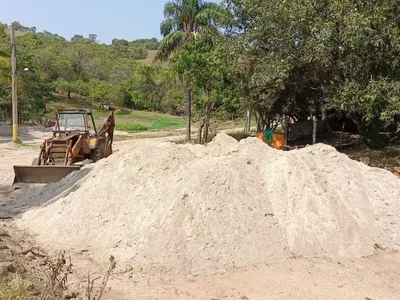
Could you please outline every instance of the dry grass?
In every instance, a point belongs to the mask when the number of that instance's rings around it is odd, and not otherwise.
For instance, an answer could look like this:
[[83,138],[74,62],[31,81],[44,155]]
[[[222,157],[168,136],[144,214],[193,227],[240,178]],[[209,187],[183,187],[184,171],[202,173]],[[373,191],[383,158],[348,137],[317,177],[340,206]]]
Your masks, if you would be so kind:
[[[23,36],[24,35],[28,33],[23,31],[17,30],[15,30],[15,37]],[[10,29],[6,29],[5,32],[8,34],[10,34]]]
[[148,55],[145,59],[137,60],[138,63],[146,65],[157,65],[162,67],[165,68],[168,66],[168,62],[161,62],[153,63],[157,50],[146,50],[148,51]]
[[394,173],[395,175],[400,176],[400,146],[390,146],[380,149],[370,149],[366,147],[360,147],[356,147],[347,149],[343,151],[346,154],[351,158],[355,160],[360,161],[372,167],[382,168],[390,171]]
[[39,299],[35,295],[34,291],[34,287],[27,285],[23,279],[17,274],[11,274],[13,275],[0,276],[0,300],[18,300]]
[[157,51],[158,50],[146,50],[148,51],[148,55],[147,58],[139,60],[136,61],[138,62],[146,65],[150,65],[152,64]]

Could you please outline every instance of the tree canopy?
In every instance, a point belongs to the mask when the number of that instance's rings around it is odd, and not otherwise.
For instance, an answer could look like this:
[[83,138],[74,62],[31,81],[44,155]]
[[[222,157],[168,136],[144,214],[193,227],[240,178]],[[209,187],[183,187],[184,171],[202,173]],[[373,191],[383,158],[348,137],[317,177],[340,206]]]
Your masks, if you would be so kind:
[[[276,127],[286,117],[299,121],[333,115],[345,116],[353,121],[363,136],[373,136],[377,130],[400,130],[400,100],[398,94],[400,83],[400,1],[346,0],[297,1],[281,0],[256,1],[250,0],[225,0],[220,4],[199,0],[170,0],[164,5],[164,21],[159,25],[163,40],[145,39],[130,41],[114,38],[111,45],[101,44],[94,32],[87,37],[77,34],[69,41],[59,35],[15,24],[26,33],[17,37],[19,78],[27,109],[41,113],[44,101],[49,101],[55,92],[92,101],[109,101],[121,106],[182,114],[185,110],[185,91],[186,95],[186,112],[190,117],[190,108],[193,103],[194,114],[204,128],[208,128],[212,116],[223,117],[242,114],[246,110],[254,111],[258,121],[258,131]],[[7,77],[9,73],[7,25],[1,23],[0,30],[0,103],[10,103]],[[145,58],[156,49],[155,61],[164,63],[140,64],[136,60]],[[207,130],[201,133],[203,142],[208,140]],[[30,72],[23,72],[24,68],[29,68]]]
[[399,16],[400,4],[395,1],[343,1],[339,0],[309,1],[268,1],[230,0],[225,3],[233,16],[227,29],[229,38],[235,43],[237,52],[242,56],[242,71],[247,79],[242,82],[247,105],[254,107],[264,121],[264,127],[269,126],[270,120],[275,118],[277,114],[288,114],[299,120],[303,119],[312,114],[319,116],[322,109],[345,113],[355,121],[361,132],[375,124],[385,127],[395,123],[400,113],[400,107],[397,95],[399,80]]

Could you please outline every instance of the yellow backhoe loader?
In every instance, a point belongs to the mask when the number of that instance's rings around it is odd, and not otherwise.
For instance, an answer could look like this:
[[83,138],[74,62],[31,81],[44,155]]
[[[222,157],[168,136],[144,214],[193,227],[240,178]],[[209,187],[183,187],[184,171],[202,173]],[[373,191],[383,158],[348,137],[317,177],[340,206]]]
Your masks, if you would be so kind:
[[95,162],[112,154],[113,135],[115,126],[114,111],[110,107],[106,121],[99,131],[96,130],[95,123],[91,109],[69,110],[61,110],[57,112],[56,117],[55,127],[53,127],[53,136],[45,140],[41,146],[38,158],[34,159],[31,166],[14,166],[14,170],[15,176],[13,184],[18,183],[47,183],[56,182],[74,171],[79,170],[82,166],[83,162]]

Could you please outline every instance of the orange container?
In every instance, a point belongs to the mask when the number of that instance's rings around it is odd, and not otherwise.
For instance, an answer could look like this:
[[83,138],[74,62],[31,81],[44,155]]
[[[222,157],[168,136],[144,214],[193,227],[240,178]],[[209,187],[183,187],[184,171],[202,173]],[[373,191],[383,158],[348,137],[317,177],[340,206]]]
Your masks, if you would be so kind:
[[285,141],[284,134],[273,134],[272,137],[272,142],[270,143],[269,144],[263,133],[258,133],[255,135],[265,143],[276,149],[280,150],[284,150],[285,146]]
[[273,134],[272,136],[272,140],[271,147],[276,148],[274,149],[284,150],[285,146],[285,139],[284,134]]
[[256,134],[257,138],[261,139],[263,142],[268,144],[268,142],[263,133],[258,133]]

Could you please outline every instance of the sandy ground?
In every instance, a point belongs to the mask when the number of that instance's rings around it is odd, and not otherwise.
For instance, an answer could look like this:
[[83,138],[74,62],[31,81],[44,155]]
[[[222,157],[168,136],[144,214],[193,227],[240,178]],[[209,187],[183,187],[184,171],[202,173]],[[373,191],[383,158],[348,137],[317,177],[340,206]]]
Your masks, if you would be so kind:
[[[267,265],[207,276],[176,276],[169,275],[151,276],[132,270],[127,266],[117,265],[117,270],[110,279],[105,299],[225,299],[350,299],[391,299],[395,300],[400,299],[400,254],[378,249],[373,256],[353,260],[307,259],[299,257]],[[11,188],[14,164],[28,164],[37,156],[39,143],[49,134],[47,130],[33,127],[22,128],[20,133],[23,145],[14,145],[10,142],[10,126],[0,126],[0,218],[12,217],[17,212],[12,210],[14,201],[18,201],[20,191]],[[100,276],[105,273],[107,262],[102,265],[95,264],[91,257],[91,253],[81,249],[64,249],[72,256],[72,260],[75,266],[75,271],[70,280],[72,290],[80,290],[83,297],[88,272]],[[30,247],[35,243],[35,239],[21,233],[6,222],[6,226],[13,243],[29,243]],[[116,151],[129,147],[131,141],[122,141],[115,144]],[[51,249],[47,249],[50,256],[57,255]],[[27,255],[26,263],[31,263],[31,258]],[[29,210],[29,202],[25,208]]]

